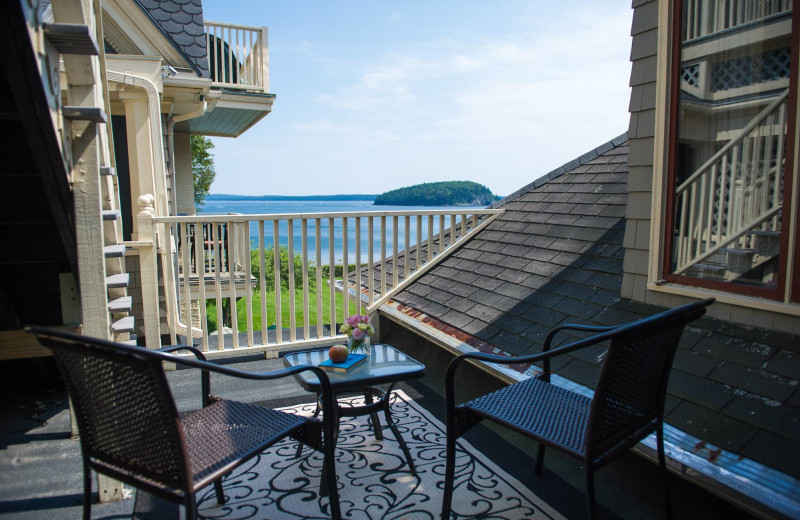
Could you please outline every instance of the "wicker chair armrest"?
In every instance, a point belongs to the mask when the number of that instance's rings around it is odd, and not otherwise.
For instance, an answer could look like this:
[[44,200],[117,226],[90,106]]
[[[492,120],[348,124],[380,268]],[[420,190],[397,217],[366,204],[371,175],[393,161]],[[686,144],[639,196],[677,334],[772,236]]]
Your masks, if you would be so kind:
[[159,349],[160,352],[171,353],[182,350],[185,350],[190,352],[198,359],[205,361],[207,361],[207,359],[203,352],[199,349],[193,346],[185,345],[176,345],[172,346],[166,346]]
[[295,375],[305,371],[312,371],[319,379],[323,401],[328,400],[331,407],[333,406],[333,393],[327,373],[322,369],[316,366],[308,365],[301,365],[284,368],[268,372],[254,372],[242,370],[223,365],[215,364],[211,362],[179,357],[166,354],[173,362],[201,369],[205,371],[217,373],[237,378],[253,380],[271,380],[278,379]]
[[[552,350],[524,356],[500,356],[474,352],[465,353],[458,356],[451,361],[447,369],[445,377],[445,394],[446,408],[448,413],[455,408],[454,384],[457,369],[462,362],[469,360],[475,360],[490,363],[510,365],[510,364],[531,363],[538,361],[549,363],[550,358],[572,352],[590,346],[608,339],[606,334],[599,334]],[[549,374],[544,379],[549,380]]]
[[[543,352],[546,352],[550,350],[552,341],[558,333],[567,330],[575,330],[599,333],[610,331],[620,326],[602,326],[579,324],[562,324],[550,330],[550,331],[546,337],[543,346]],[[541,378],[546,381],[549,381],[551,371],[550,358],[547,358],[543,361]],[[602,359],[598,359],[598,363],[602,361]]]
[[[210,385],[210,376],[209,371],[205,369],[201,369],[201,393],[202,405],[204,408],[212,404],[215,400],[211,394]],[[176,345],[174,346],[165,346],[158,350],[165,353],[173,353],[179,351],[188,351],[194,355],[198,359],[204,361],[208,361],[202,351],[193,346],[185,345]]]

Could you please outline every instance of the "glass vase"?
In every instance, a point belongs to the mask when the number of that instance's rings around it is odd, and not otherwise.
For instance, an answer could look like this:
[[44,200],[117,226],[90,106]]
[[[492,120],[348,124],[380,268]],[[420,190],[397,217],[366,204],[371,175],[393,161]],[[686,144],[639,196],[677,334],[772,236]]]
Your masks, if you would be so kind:
[[348,342],[348,351],[351,353],[358,353],[369,354],[370,348],[370,343],[369,336],[361,339],[356,339],[351,336]]

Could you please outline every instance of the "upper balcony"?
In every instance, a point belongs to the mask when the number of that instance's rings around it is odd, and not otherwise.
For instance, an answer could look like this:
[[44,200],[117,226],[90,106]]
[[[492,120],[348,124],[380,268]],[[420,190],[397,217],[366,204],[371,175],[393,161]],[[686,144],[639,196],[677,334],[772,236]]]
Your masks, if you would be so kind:
[[209,71],[213,83],[213,87],[251,92],[265,93],[269,92],[268,48],[267,27],[255,27],[206,21],[204,24]]
[[207,106],[205,115],[179,123],[177,130],[207,136],[238,137],[270,112],[275,98],[274,94],[269,93],[269,68],[267,28],[206,21],[204,25],[209,72],[213,83],[206,97]]

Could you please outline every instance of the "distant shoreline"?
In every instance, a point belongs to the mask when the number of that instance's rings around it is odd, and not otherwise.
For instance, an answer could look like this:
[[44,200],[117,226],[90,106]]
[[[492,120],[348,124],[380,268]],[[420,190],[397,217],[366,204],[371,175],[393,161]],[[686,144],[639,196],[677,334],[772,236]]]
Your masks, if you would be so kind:
[[209,194],[205,200],[210,201],[303,201],[307,200],[338,201],[373,201],[379,196],[376,194],[350,194],[328,195],[287,196],[283,195],[261,195],[255,196],[222,194]]

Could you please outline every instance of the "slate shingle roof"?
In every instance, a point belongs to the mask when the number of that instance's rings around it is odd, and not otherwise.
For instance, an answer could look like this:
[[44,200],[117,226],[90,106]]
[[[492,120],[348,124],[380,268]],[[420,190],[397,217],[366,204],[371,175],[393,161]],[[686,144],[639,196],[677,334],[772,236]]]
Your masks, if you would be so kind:
[[[538,352],[549,329],[560,323],[624,324],[664,309],[620,298],[623,267],[627,172],[627,138],[623,135],[512,194],[497,205],[507,211],[445,260],[396,296],[394,300],[470,336],[469,344],[484,342],[513,356]],[[668,424],[716,446],[800,478],[800,386],[800,342],[796,336],[737,325],[706,317],[689,327],[674,361],[666,410]],[[597,357],[604,350],[601,346],[557,358],[552,367],[562,376],[592,388],[600,369]]]
[[143,10],[148,14],[187,59],[201,77],[209,78],[206,43],[204,32],[203,12],[201,0],[136,0]]

